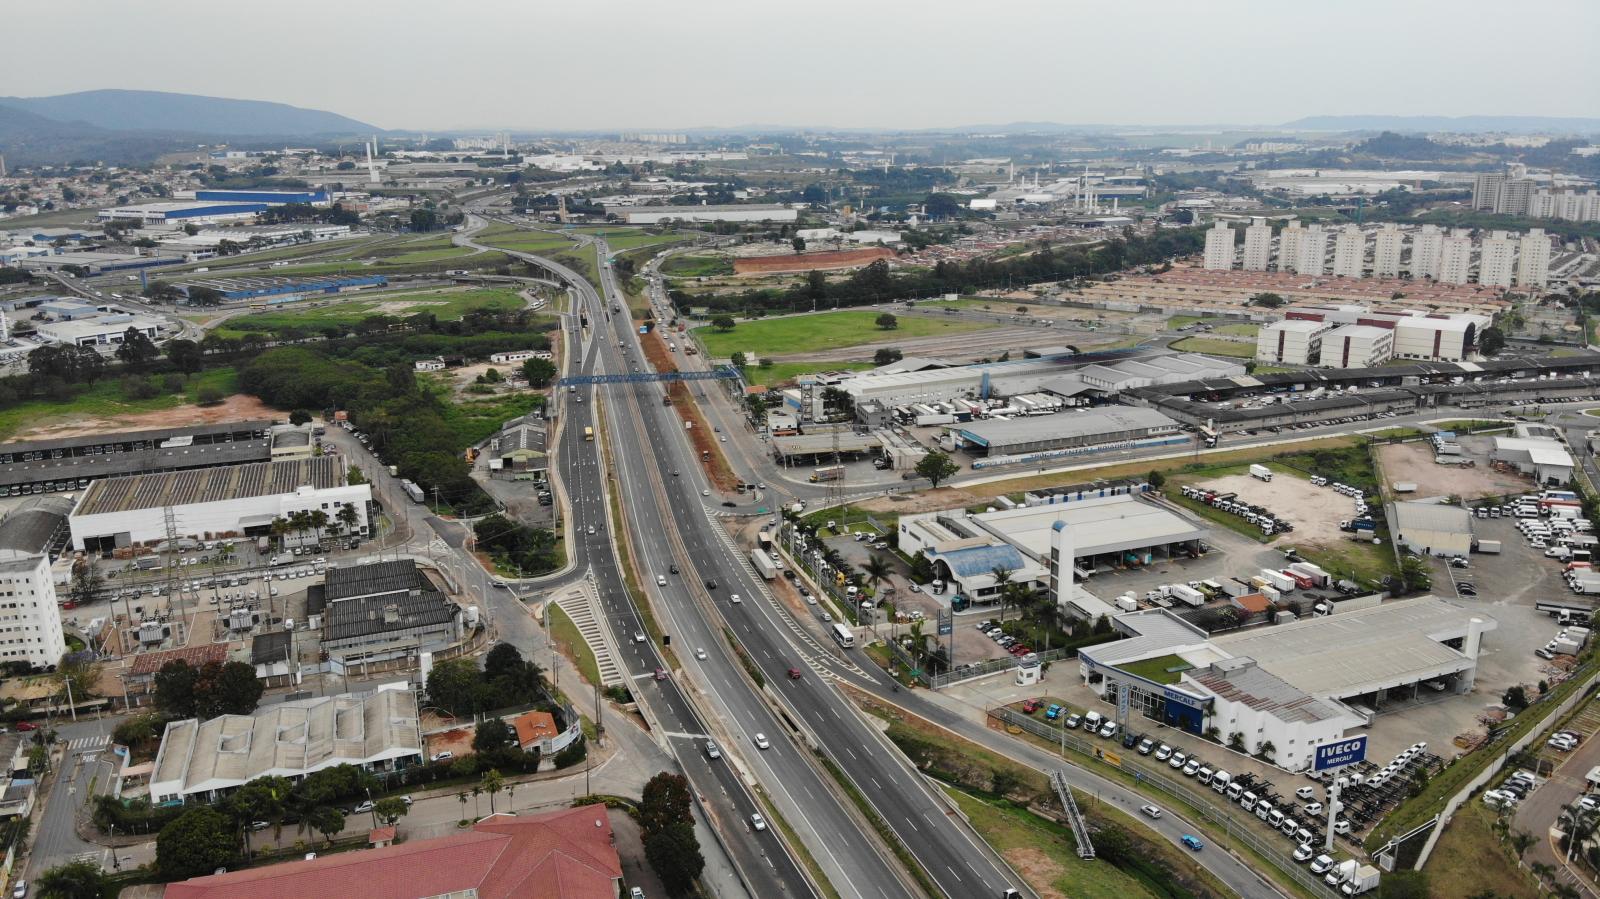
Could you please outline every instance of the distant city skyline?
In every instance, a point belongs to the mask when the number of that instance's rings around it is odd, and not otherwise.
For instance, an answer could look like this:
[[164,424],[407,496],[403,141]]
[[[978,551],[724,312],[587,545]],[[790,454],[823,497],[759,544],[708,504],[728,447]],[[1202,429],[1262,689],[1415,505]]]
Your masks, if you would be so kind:
[[[1392,2],[1365,0],[1313,5],[1237,0],[1201,4],[1156,0],[1103,7],[1002,0],[981,4],[935,0],[864,3],[818,0],[803,8],[727,0],[678,5],[621,0],[598,7],[487,0],[447,8],[415,1],[317,3],[295,0],[246,9],[188,0],[146,5],[64,0],[7,10],[12,31],[34,39],[13,42],[0,61],[0,84],[7,95],[38,96],[104,88],[144,89],[274,101],[335,112],[393,130],[677,130],[755,125],[902,130],[1027,122],[1096,123],[1117,126],[1273,125],[1318,115],[1504,115],[1600,117],[1600,95],[1584,88],[1591,76],[1583,53],[1506,54],[1508,46],[1600,32],[1600,4],[1578,0],[1536,0],[1512,8],[1483,0]],[[1526,22],[1526,40],[1507,42]]]

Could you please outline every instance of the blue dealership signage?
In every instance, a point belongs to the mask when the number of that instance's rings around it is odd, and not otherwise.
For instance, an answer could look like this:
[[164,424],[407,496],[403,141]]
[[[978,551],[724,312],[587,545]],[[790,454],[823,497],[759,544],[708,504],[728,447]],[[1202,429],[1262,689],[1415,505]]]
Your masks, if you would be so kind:
[[1163,697],[1167,702],[1176,703],[1194,709],[1202,709],[1206,700],[1168,687],[1163,689]]
[[1314,756],[1314,770],[1318,772],[1354,764],[1365,760],[1368,738],[1365,734],[1324,744],[1317,747]]

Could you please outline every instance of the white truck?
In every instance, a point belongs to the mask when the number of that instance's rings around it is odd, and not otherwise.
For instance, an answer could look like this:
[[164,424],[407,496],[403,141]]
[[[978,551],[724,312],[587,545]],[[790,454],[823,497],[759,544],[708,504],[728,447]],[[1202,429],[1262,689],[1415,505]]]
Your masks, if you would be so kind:
[[749,557],[755,569],[764,579],[772,580],[779,576],[779,570],[765,551],[758,548],[750,550]]
[[1328,573],[1315,564],[1304,562],[1295,562],[1288,566],[1290,571],[1310,579],[1317,588],[1329,586],[1331,579]]
[[1339,887],[1352,878],[1359,864],[1355,859],[1348,859],[1339,863],[1326,873],[1324,880],[1325,884],[1331,887]]
[[1502,552],[1502,542],[1498,540],[1478,540],[1476,544],[1475,550],[1480,553],[1487,554],[1498,554]]
[[1172,585],[1168,591],[1168,595],[1173,599],[1197,608],[1205,604],[1206,598],[1204,594],[1193,588],[1181,584]]
[[1381,878],[1381,873],[1379,869],[1371,865],[1362,864],[1358,866],[1350,877],[1340,888],[1340,892],[1346,896],[1354,896],[1363,894],[1376,889]]
[[1260,576],[1271,586],[1283,593],[1291,592],[1297,588],[1297,583],[1290,577],[1278,571],[1263,568],[1260,572]]
[[1265,482],[1271,482],[1274,473],[1264,465],[1258,464],[1252,464],[1248,467],[1250,476]]

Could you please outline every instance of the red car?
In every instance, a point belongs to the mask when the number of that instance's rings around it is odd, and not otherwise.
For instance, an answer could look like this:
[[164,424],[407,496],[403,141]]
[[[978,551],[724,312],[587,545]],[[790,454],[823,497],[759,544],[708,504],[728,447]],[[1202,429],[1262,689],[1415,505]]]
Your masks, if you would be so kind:
[[800,680],[802,674],[799,668],[789,668],[787,672],[788,678],[792,680]]
[[17,731],[21,732],[37,730],[38,726],[32,722],[26,721],[20,721],[16,723],[15,727]]
[[1031,652],[1030,648],[1023,644],[1019,643],[1012,646],[1008,651],[1015,656],[1020,656]]
[[1027,714],[1033,714],[1040,708],[1040,704],[1038,700],[1034,699],[1029,699],[1024,701],[1023,706],[1023,711]]

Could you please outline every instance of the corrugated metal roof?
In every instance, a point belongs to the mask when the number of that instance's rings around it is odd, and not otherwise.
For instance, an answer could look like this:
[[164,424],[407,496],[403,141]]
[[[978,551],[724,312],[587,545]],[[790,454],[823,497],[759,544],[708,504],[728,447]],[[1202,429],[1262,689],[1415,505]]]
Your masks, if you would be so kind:
[[929,553],[931,559],[945,561],[955,575],[962,578],[990,573],[996,566],[1018,571],[1026,563],[1020,552],[1013,546],[1002,544],[970,547],[939,553]]
[[1433,503],[1411,502],[1396,502],[1394,508],[1398,532],[1403,534],[1409,531],[1428,531],[1472,535],[1472,515],[1461,507]]
[[11,560],[42,555],[49,547],[51,540],[65,524],[72,507],[71,502],[64,497],[51,496],[36,498],[0,519],[0,560]]
[[1177,429],[1177,422],[1159,411],[1143,407],[1118,406],[1007,420],[991,420],[964,424],[957,428],[963,436],[992,448],[1030,442],[1070,439],[1165,427]]
[[[462,608],[435,590],[400,591],[344,600],[329,605],[323,613],[324,641],[335,641],[389,632],[447,624],[462,613]],[[392,606],[394,614],[391,621],[389,613]]]
[[433,590],[433,585],[412,559],[403,559],[372,563],[345,568],[329,568],[325,573],[323,595],[326,602],[331,603],[356,597],[416,589]]
[[1185,674],[1198,685],[1227,700],[1242,703],[1251,708],[1270,713],[1280,720],[1311,723],[1340,717],[1341,713],[1332,703],[1312,696],[1256,665],[1253,659],[1236,658],[1215,663],[1205,669],[1191,670]]
[[154,474],[136,475],[97,481],[91,484],[74,514],[80,516],[153,508],[228,501],[242,498],[292,493],[304,485],[324,489],[342,486],[345,482],[345,470],[336,457],[324,456]]

